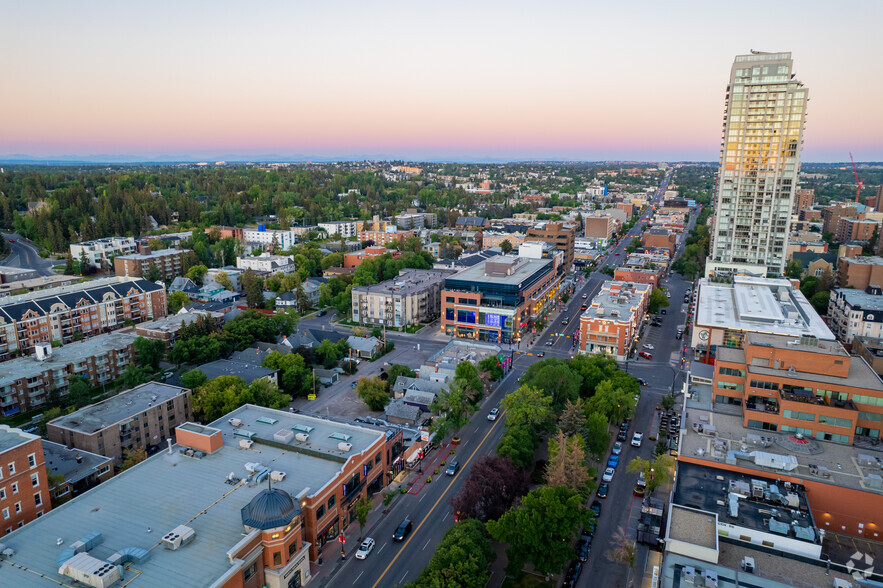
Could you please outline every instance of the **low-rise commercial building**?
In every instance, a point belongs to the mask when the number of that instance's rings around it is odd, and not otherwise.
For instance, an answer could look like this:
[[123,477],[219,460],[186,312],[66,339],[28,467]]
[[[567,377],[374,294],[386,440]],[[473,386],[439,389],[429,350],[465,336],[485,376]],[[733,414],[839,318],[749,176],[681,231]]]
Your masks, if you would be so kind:
[[54,349],[47,343],[38,343],[33,356],[21,357],[4,362],[0,371],[0,411],[6,416],[44,406],[48,401],[50,391],[55,391],[62,396],[66,395],[72,378],[83,378],[93,387],[110,382],[121,376],[133,358],[133,346],[136,336],[131,333],[115,333],[94,337],[85,341],[70,344]]
[[856,256],[854,257],[839,257],[837,265],[836,285],[842,288],[853,288],[862,291],[871,285],[883,285],[883,258],[876,256],[865,257]]
[[105,267],[112,267],[111,260],[114,256],[131,254],[137,251],[135,239],[131,237],[109,237],[70,245],[69,250],[74,260],[79,262],[83,259],[91,266],[100,268]]
[[151,268],[156,268],[160,281],[170,281],[179,276],[183,275],[183,264],[185,251],[178,249],[164,249],[152,252],[148,246],[145,252],[118,256],[114,258],[114,268],[116,276],[127,277],[147,278],[151,273]]
[[68,448],[76,448],[110,458],[119,466],[128,450],[143,449],[149,453],[166,444],[166,439],[172,437],[176,426],[193,418],[189,389],[156,382],[149,382],[51,421],[47,425],[47,438]]
[[3,470],[0,479],[0,527],[6,535],[51,511],[49,486],[44,455],[40,437],[6,425],[0,425],[0,462]]
[[644,247],[665,250],[669,256],[673,256],[677,243],[677,234],[666,228],[652,228],[642,232],[642,243]]
[[236,267],[244,271],[248,269],[257,272],[262,272],[270,274],[281,273],[287,274],[294,273],[296,270],[293,256],[274,255],[265,252],[257,256],[236,257]]
[[699,354],[700,361],[713,363],[717,351],[723,348],[740,348],[746,333],[752,332],[797,337],[808,334],[824,341],[835,341],[834,335],[796,285],[791,280],[736,276],[731,283],[717,283],[707,279],[700,279],[691,335],[691,345]]
[[441,292],[448,272],[434,270],[403,269],[397,277],[371,286],[357,286],[352,289],[352,311],[353,321],[369,325],[384,325],[394,327],[403,327],[431,321],[439,315],[441,303]]
[[560,271],[562,258],[538,259],[500,255],[484,261],[445,279],[442,297],[441,329],[448,335],[485,341],[510,343],[517,342],[529,331],[535,319],[544,318],[557,303],[562,277]]
[[0,299],[0,361],[7,359],[17,353],[30,353],[38,343],[60,342],[64,344],[124,327],[127,322],[138,323],[167,315],[167,301],[164,287],[148,280],[115,277],[94,280],[69,286],[47,289],[35,294],[23,294]]
[[880,286],[868,286],[864,291],[839,288],[831,291],[828,309],[829,325],[837,337],[845,343],[851,343],[856,335],[874,338],[880,338],[883,334],[883,291]]
[[[53,510],[35,523],[4,538],[4,543],[15,552],[4,561],[3,572],[7,584],[26,586],[39,574],[57,583],[71,584],[74,578],[92,578],[106,587],[121,574],[121,566],[131,561],[137,569],[137,581],[146,585],[174,585],[176,578],[222,588],[265,586],[276,588],[305,585],[311,581],[310,563],[339,556],[338,535],[354,536],[358,523],[353,506],[362,498],[376,495],[402,470],[402,432],[360,427],[246,404],[207,426],[191,422],[179,424],[173,435],[178,444],[123,472],[60,509]],[[86,563],[102,569],[102,578],[81,569]],[[158,543],[165,547],[147,550]]]
[[664,269],[618,267],[614,271],[613,279],[617,281],[642,284],[649,284],[654,288],[658,287],[664,273]]
[[652,285],[614,281],[607,281],[602,286],[600,291],[592,300],[588,308],[580,316],[578,351],[582,353],[606,353],[618,359],[626,359],[638,337],[639,329],[646,312]]

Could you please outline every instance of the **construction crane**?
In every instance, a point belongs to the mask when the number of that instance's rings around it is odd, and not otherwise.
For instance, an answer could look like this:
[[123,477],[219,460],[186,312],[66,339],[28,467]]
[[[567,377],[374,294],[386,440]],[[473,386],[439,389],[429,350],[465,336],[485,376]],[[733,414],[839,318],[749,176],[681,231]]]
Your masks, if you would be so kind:
[[852,154],[850,151],[850,156],[857,186],[856,203],[858,203],[861,190],[863,187],[863,180],[860,180],[857,173],[857,168]]

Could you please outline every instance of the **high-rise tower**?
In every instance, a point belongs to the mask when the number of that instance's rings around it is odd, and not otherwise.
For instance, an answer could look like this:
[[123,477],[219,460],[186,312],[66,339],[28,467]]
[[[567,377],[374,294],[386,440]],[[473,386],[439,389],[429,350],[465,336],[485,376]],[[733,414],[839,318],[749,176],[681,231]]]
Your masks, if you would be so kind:
[[791,53],[764,53],[752,51],[750,55],[738,55],[732,67],[726,98],[720,165],[715,202],[715,221],[706,271],[707,275],[738,273],[756,275],[783,274],[790,220],[797,183],[808,92],[801,82],[793,79]]

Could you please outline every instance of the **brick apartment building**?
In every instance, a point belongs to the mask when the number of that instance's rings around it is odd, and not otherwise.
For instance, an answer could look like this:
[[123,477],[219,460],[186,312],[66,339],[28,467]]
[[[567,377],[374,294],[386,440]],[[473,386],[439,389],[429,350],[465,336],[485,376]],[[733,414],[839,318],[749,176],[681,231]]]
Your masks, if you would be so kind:
[[853,288],[859,290],[864,290],[871,285],[883,285],[883,258],[877,256],[865,257],[841,257],[837,263],[836,285],[841,288]]
[[797,189],[795,192],[794,206],[792,212],[794,214],[799,214],[803,211],[812,208],[814,201],[814,189]]
[[184,261],[185,251],[178,249],[164,249],[152,252],[148,246],[140,253],[118,256],[114,260],[114,268],[116,276],[134,278],[147,278],[150,274],[151,268],[155,267],[158,271],[159,279],[167,282],[172,280],[176,277],[184,275]]
[[837,203],[824,208],[822,212],[822,228],[823,232],[835,233],[839,222],[841,218],[854,218],[858,217],[858,212],[857,205],[850,203]]
[[382,246],[373,246],[357,251],[344,254],[343,268],[356,268],[366,259],[380,256],[389,253],[395,258],[399,256],[399,252]]
[[641,284],[649,284],[654,288],[658,287],[664,273],[663,269],[628,268],[624,267],[619,267],[614,270],[613,280],[617,281]]
[[97,336],[85,341],[70,344],[54,349],[47,343],[39,344],[34,355],[16,358],[0,364],[0,411],[5,416],[41,407],[48,401],[50,391],[54,390],[63,396],[67,393],[72,378],[83,378],[93,387],[110,382],[121,376],[133,357],[133,346],[136,336],[129,332]]
[[381,231],[359,231],[357,239],[361,242],[370,241],[377,246],[385,246],[393,241],[400,239],[404,239],[415,235],[414,231],[410,230],[406,230],[392,231],[388,229]]
[[677,235],[669,229],[661,228],[653,228],[643,232],[642,237],[642,243],[644,247],[665,250],[671,257],[675,250],[677,242]]
[[143,279],[114,277],[94,280],[79,284],[43,290],[36,294],[25,294],[0,298],[0,361],[7,359],[17,352],[29,354],[37,343],[57,341],[65,345],[80,338],[88,338],[124,327],[127,321],[137,323],[167,315],[167,301],[165,287]]
[[41,437],[5,425],[0,425],[0,479],[0,527],[5,535],[44,515],[51,510],[49,488]]
[[611,215],[600,215],[598,216],[587,216],[584,218],[585,232],[585,237],[590,238],[608,239],[612,237],[616,227],[616,221]]
[[54,506],[58,506],[87,491],[100,483],[109,480],[114,474],[113,459],[83,450],[67,448],[63,445],[43,439],[42,446],[45,458],[47,473],[53,476],[60,476],[59,480],[53,482],[49,490],[51,494],[51,501]]
[[549,243],[564,254],[564,263],[563,268],[564,272],[569,271],[573,264],[574,258],[574,247],[577,230],[577,225],[563,222],[544,222],[528,229],[524,242],[539,241]]
[[845,217],[838,220],[835,233],[835,240],[841,243],[846,243],[852,241],[870,241],[874,234],[875,229],[879,229],[880,223],[872,220],[863,220]]
[[614,281],[607,281],[602,286],[600,291],[592,300],[588,308],[580,317],[578,349],[580,353],[606,353],[619,359],[626,359],[637,336],[646,311],[652,286],[648,284],[639,284]]
[[189,389],[155,382],[149,382],[51,421],[47,425],[47,438],[54,442],[114,459],[117,465],[121,463],[125,451],[140,448],[150,453],[166,443],[166,439],[172,437],[176,426],[192,419]]

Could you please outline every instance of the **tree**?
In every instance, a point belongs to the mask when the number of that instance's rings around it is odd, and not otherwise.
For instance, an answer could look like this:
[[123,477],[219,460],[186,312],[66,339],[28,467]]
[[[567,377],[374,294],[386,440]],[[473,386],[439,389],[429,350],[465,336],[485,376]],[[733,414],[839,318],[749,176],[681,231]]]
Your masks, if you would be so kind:
[[192,398],[193,411],[198,414],[203,422],[211,422],[236,409],[244,403],[240,401],[240,397],[248,390],[242,379],[234,376],[220,376],[203,384],[193,391]]
[[457,521],[472,518],[485,522],[497,519],[505,513],[515,501],[526,493],[529,487],[529,479],[525,472],[517,467],[509,458],[501,456],[485,456],[471,466],[469,473],[459,493],[451,499],[450,504]]
[[490,580],[490,566],[496,556],[483,525],[478,520],[470,519],[454,526],[449,529],[437,547],[430,561],[420,574],[415,582],[408,584],[408,588],[484,588]]
[[559,430],[557,436],[549,441],[549,459],[545,471],[547,486],[564,486],[580,494],[583,498],[587,498],[592,486],[592,476],[586,464],[585,443],[581,435],[565,436],[563,431]]
[[257,276],[251,268],[248,268],[242,275],[241,281],[247,304],[250,308],[262,308],[264,303],[263,286],[263,280]]
[[138,366],[155,372],[159,369],[159,365],[165,354],[166,349],[164,341],[156,339],[150,339],[142,337],[137,337],[133,344],[135,361]]
[[81,275],[87,275],[91,269],[91,265],[86,254],[85,249],[80,252],[79,260],[80,272]]
[[253,381],[249,386],[246,394],[241,397],[242,403],[249,403],[277,410],[282,409],[289,405],[292,399],[290,395],[282,393],[279,389],[276,384],[266,379],[261,378]]
[[183,387],[193,390],[207,381],[207,376],[200,369],[196,368],[183,373],[180,377],[180,381]]
[[455,374],[451,384],[451,389],[457,388],[461,388],[466,396],[473,404],[477,404],[482,399],[484,386],[477,369],[471,362],[466,361],[458,364],[455,370]]
[[826,315],[828,309],[830,297],[830,292],[826,291],[819,291],[812,296],[809,301],[820,315]]
[[665,308],[670,306],[670,303],[663,290],[655,287],[651,292],[648,304],[648,311],[650,314],[654,314],[658,313],[660,308]]
[[621,527],[613,536],[612,545],[620,545],[620,549],[611,548],[605,554],[608,559],[615,562],[627,564],[629,568],[633,568],[636,560],[637,553],[636,542],[630,539],[626,539],[624,530]]
[[587,398],[593,395],[598,384],[605,380],[610,379],[620,374],[624,375],[613,358],[605,354],[579,354],[570,361],[570,365],[571,369],[580,375],[582,379],[580,394],[583,398]]
[[430,405],[430,409],[443,415],[433,420],[431,428],[436,434],[439,440],[443,440],[450,434],[454,434],[468,422],[469,417],[476,408],[469,396],[464,386],[456,386],[452,385],[449,391],[440,391]]
[[632,392],[622,385],[622,383],[611,380],[606,380],[598,385],[594,395],[587,402],[588,411],[602,413],[610,423],[621,421],[633,411],[636,405],[636,401]]
[[530,492],[522,499],[520,505],[509,510],[497,520],[488,521],[486,527],[491,536],[499,541],[508,543],[507,553],[508,563],[506,571],[509,576],[519,576],[526,562],[532,563],[537,572],[546,574],[559,572],[566,562],[573,558],[572,542],[579,528],[590,522],[591,516],[584,507],[584,499],[577,493],[563,486],[541,488]]
[[169,312],[172,314],[176,314],[180,311],[182,307],[192,302],[190,298],[183,292],[179,291],[169,293],[168,298]]
[[786,277],[793,279],[800,279],[803,274],[803,268],[800,262],[796,260],[792,260],[787,263],[786,267],[785,272]]
[[159,282],[162,278],[162,273],[157,265],[151,264],[149,269],[146,275],[145,274],[145,279],[152,282]]
[[263,360],[262,365],[267,368],[279,370],[278,381],[282,391],[293,396],[305,395],[312,392],[311,375],[303,357],[296,353],[283,354],[277,351],[273,351]]
[[834,287],[835,279],[832,270],[830,266],[826,266],[823,271],[822,275],[819,279],[819,290],[828,292]]
[[341,252],[336,252],[327,255],[323,258],[320,265],[321,265],[322,270],[326,270],[332,267],[342,267],[344,262],[344,254]]
[[534,464],[533,458],[540,440],[540,434],[532,427],[524,425],[511,426],[507,419],[506,429],[497,447],[497,454],[501,457],[508,457],[519,469],[526,470]]
[[65,275],[74,275],[74,260],[72,255],[69,250],[66,256]]
[[354,513],[359,523],[360,529],[359,542],[362,538],[362,533],[367,522],[367,518],[372,508],[371,500],[364,496],[356,501],[354,505]]
[[71,378],[68,390],[67,396],[69,404],[77,409],[81,408],[89,404],[90,400],[90,391],[91,389],[88,381],[81,377]]
[[568,400],[560,414],[558,422],[558,426],[564,433],[568,437],[578,434],[585,438],[587,433],[585,407],[585,403],[581,398],[577,398],[575,403]]
[[119,379],[122,385],[126,388],[133,388],[150,381],[152,372],[145,368],[137,366],[135,363],[129,363]]
[[205,265],[201,265],[201,264],[190,267],[187,273],[187,277],[199,286],[203,285],[204,276],[208,273],[208,269]]
[[552,405],[555,412],[560,412],[568,401],[576,400],[579,396],[582,379],[580,375],[572,370],[567,363],[554,358],[532,364],[521,379],[521,384],[536,388],[552,398]]
[[234,286],[232,281],[228,273],[224,271],[219,271],[215,276],[215,281],[224,288],[229,291],[234,291]]
[[358,397],[364,401],[372,411],[382,411],[390,399],[383,381],[376,377],[366,378],[368,377],[361,377],[358,382],[356,391]]
[[653,461],[649,461],[638,457],[634,458],[627,466],[627,471],[634,473],[642,473],[646,482],[647,491],[652,493],[658,486],[671,480],[673,466],[673,462],[672,458],[666,455],[657,455]]
[[530,386],[522,385],[514,392],[504,397],[501,404],[507,415],[506,425],[514,428],[522,424],[538,431],[548,430],[554,421],[555,414],[552,408],[552,398],[541,391]]
[[610,435],[608,427],[608,422],[603,414],[596,412],[591,412],[586,419],[586,431],[585,436],[587,452],[596,460],[601,459],[609,446],[610,440]]
[[124,470],[128,469],[147,459],[147,454],[144,448],[138,447],[132,447],[134,448],[124,450],[123,460],[121,465],[121,469]]
[[626,248],[627,253],[634,253],[639,248],[643,245],[640,238],[635,237],[629,244]]
[[504,375],[503,370],[498,358],[495,356],[489,356],[479,362],[478,366],[481,373],[486,374],[491,381],[496,381],[502,379],[503,375]]
[[500,247],[503,253],[507,254],[512,251],[513,247],[512,243],[507,239],[505,239],[500,243]]

